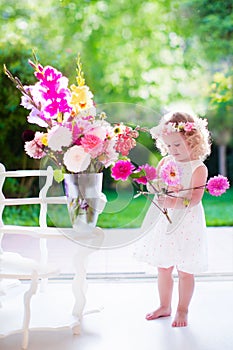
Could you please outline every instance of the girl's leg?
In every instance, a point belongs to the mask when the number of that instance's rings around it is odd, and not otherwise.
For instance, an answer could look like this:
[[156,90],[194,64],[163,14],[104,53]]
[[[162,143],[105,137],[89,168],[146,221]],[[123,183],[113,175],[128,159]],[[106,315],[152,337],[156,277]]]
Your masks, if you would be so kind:
[[175,318],[172,324],[173,327],[182,327],[187,326],[188,322],[187,323],[188,309],[193,294],[194,288],[194,275],[180,271],[178,271],[179,281],[179,301]]
[[173,279],[172,275],[173,267],[174,266],[167,268],[158,268],[158,288],[160,300],[160,307],[154,311],[146,315],[146,319],[148,320],[152,320],[161,317],[171,316],[171,302],[173,286]]

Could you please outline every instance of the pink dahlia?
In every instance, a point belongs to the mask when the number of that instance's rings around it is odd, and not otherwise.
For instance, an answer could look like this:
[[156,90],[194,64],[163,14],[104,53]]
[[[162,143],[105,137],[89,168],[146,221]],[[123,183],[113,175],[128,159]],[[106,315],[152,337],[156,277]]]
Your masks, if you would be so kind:
[[143,184],[147,184],[147,182],[154,180],[157,176],[157,171],[155,167],[148,165],[150,164],[144,164],[146,165],[139,166],[138,171],[144,171],[145,175],[141,176],[142,177],[136,178],[134,180],[135,182]]
[[161,169],[160,173],[162,181],[166,182],[164,183],[170,186],[179,185],[180,183],[180,177],[181,175],[180,170],[177,165],[174,161],[170,161],[161,167]]
[[223,194],[230,186],[230,185],[227,178],[221,175],[217,175],[219,176],[215,176],[209,179],[206,185],[206,188],[209,193],[214,196],[219,196]]
[[119,180],[126,181],[128,178],[132,173],[135,167],[134,166],[130,161],[126,160],[118,160],[112,168],[111,172],[111,176],[116,180]]

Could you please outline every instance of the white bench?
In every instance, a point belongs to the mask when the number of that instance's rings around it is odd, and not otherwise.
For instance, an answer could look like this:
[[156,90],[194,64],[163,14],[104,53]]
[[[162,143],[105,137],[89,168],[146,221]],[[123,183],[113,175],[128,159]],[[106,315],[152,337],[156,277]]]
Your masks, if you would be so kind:
[[[24,293],[24,319],[22,327],[23,337],[22,347],[26,350],[28,343],[28,334],[30,323],[30,303],[32,295],[36,293],[37,288],[38,278],[43,280],[58,274],[58,268],[51,268],[48,264],[48,257],[47,240],[54,238],[66,239],[66,237],[72,239],[77,233],[71,228],[48,227],[47,222],[47,214],[48,204],[66,204],[66,197],[61,195],[54,197],[48,197],[48,191],[53,183],[53,170],[50,166],[45,170],[25,170],[7,171],[2,163],[0,163],[0,281],[7,279],[31,280],[30,289]],[[100,247],[103,239],[103,233],[101,229],[97,228],[87,238],[85,235],[81,236],[81,244],[76,244],[76,254],[73,258],[75,271],[75,276],[72,283],[72,288],[75,301],[73,307],[71,326],[74,334],[80,334],[80,321],[84,313],[84,309],[86,301],[86,271],[85,264],[87,256],[94,251],[92,247]],[[22,256],[14,252],[4,252],[1,246],[2,239],[5,234],[18,234],[20,239],[20,235],[28,235],[38,238],[40,249],[40,261],[36,261]],[[3,187],[6,179],[6,178],[33,177],[44,178],[44,183],[37,197],[23,198],[6,198],[3,192]],[[39,217],[39,226],[32,226],[6,225],[3,220],[3,213],[6,206],[33,205],[40,204]],[[16,331],[6,332],[1,332],[1,322],[0,325],[0,337],[8,335]],[[4,288],[2,288],[0,283],[0,296],[5,293]]]

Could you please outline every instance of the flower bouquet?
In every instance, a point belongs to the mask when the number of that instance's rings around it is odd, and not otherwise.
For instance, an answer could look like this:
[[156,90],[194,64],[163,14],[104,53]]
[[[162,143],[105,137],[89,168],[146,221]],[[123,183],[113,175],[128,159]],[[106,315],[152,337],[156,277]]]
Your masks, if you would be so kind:
[[[26,121],[41,128],[37,131],[25,130],[23,134],[25,152],[29,156],[38,160],[47,157],[55,162],[54,179],[59,182],[65,179],[65,190],[68,198],[69,206],[72,212],[71,219],[74,224],[78,214],[85,215],[85,222],[95,225],[96,221],[92,215],[94,211],[102,212],[105,202],[100,194],[102,188],[99,184],[95,186],[97,173],[102,175],[103,169],[112,165],[122,156],[127,156],[132,148],[136,146],[136,139],[139,135],[137,130],[121,123],[112,125],[107,121],[105,112],[97,114],[92,92],[86,84],[79,55],[77,60],[76,77],[76,84],[69,85],[68,78],[52,66],[42,66],[34,54],[34,63],[30,59],[28,63],[32,66],[37,82],[33,85],[24,85],[18,77],[14,77],[8,69],[4,66],[5,73],[12,81],[22,94],[21,105],[30,111]],[[80,176],[86,176],[83,181]]]
[[126,159],[117,161],[111,170],[111,176],[116,180],[125,181],[129,179],[138,187],[146,184],[148,191],[139,190],[135,197],[142,195],[146,196],[167,218],[170,223],[172,223],[166,208],[161,208],[155,199],[150,198],[150,194],[157,195],[157,198],[164,195],[176,198],[181,198],[185,207],[189,207],[190,201],[188,198],[178,195],[179,192],[199,189],[204,188],[211,196],[219,196],[226,192],[226,190],[230,187],[228,179],[221,175],[215,176],[210,178],[207,183],[197,187],[185,188],[181,187],[181,171],[177,163],[172,160],[170,160],[163,165],[158,169],[148,164],[142,165],[137,168],[130,161]]

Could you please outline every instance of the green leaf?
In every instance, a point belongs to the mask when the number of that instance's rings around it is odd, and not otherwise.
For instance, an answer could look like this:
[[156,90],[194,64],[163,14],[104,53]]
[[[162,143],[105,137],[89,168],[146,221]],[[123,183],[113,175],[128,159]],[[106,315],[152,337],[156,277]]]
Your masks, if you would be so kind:
[[130,176],[132,179],[135,178],[139,178],[145,176],[146,176],[146,174],[145,170],[142,169],[139,171],[131,174]]
[[55,169],[54,172],[54,177],[55,181],[57,181],[59,183],[64,180],[64,174],[61,169]]

